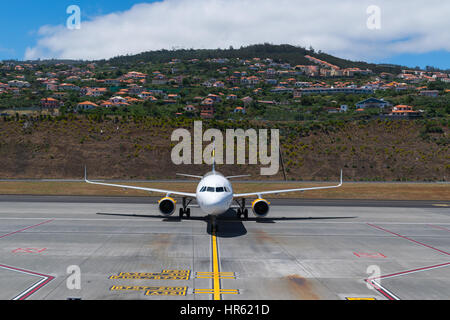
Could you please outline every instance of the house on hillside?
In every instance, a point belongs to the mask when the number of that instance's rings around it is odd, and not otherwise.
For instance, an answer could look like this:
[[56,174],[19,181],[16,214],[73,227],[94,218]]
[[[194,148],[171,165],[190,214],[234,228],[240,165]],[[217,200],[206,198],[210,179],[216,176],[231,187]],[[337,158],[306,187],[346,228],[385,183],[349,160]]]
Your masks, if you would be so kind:
[[276,85],[278,84],[278,80],[276,79],[271,78],[267,78],[266,80],[265,78],[265,83],[269,85]]
[[370,98],[365,100],[364,100],[357,103],[356,106],[357,109],[368,109],[372,108],[380,109],[380,110],[385,108],[390,105],[390,103],[382,99]]
[[438,97],[439,95],[439,91],[437,90],[422,90],[424,91],[420,91],[420,95],[422,96],[433,97]]
[[348,111],[348,106],[346,105],[341,105],[339,109],[339,112],[344,113]]
[[241,101],[246,105],[247,105],[253,102],[253,99],[250,97],[248,96],[241,99]]
[[108,93],[107,88],[87,88],[87,90],[83,88],[80,92],[81,95],[84,95],[94,97],[99,97],[107,94]]
[[139,97],[145,100],[153,101],[154,102],[158,100],[158,99],[154,97],[153,93],[145,91],[140,94],[139,93]]
[[80,88],[77,86],[73,84],[71,84],[63,83],[58,86],[58,90],[61,91],[69,91],[67,90],[74,91],[80,91]]
[[203,100],[201,104],[203,106],[213,106],[214,104],[214,100],[210,98],[207,98]]
[[192,105],[186,105],[184,108],[185,111],[188,112],[195,112],[198,110]]
[[105,79],[104,82],[104,84],[111,86],[119,86],[120,84],[120,80],[118,79]]
[[114,106],[113,103],[112,103],[109,101],[103,101],[101,104],[101,106],[106,108],[110,108]]
[[44,108],[50,109],[54,108],[58,108],[62,106],[63,104],[63,103],[56,99],[52,98],[44,98],[40,100],[41,107]]
[[243,107],[236,107],[233,112],[235,113],[239,113],[244,114],[246,113],[246,109]]
[[24,87],[29,87],[31,86],[29,82],[25,81],[15,80],[10,80],[12,81],[8,81],[8,85],[11,87],[23,88]]
[[126,99],[120,96],[114,96],[109,99],[109,102],[114,106],[127,106],[129,105]]
[[84,110],[88,110],[93,109],[98,107],[98,105],[94,103],[89,101],[84,101],[86,102],[82,102],[77,105],[77,111]]
[[167,84],[168,80],[163,74],[157,74],[154,78],[153,77],[152,84],[157,85],[163,85]]
[[143,87],[141,86],[132,86],[128,89],[128,93],[132,95],[138,95],[145,91]]
[[201,118],[206,119],[210,119],[214,118],[215,109],[213,105],[212,104],[210,105],[203,105],[199,108],[201,108],[200,113]]
[[389,116],[404,117],[409,117],[413,118],[416,117],[420,117],[422,113],[422,111],[416,111],[412,106],[404,105],[398,105],[394,107],[389,115]]

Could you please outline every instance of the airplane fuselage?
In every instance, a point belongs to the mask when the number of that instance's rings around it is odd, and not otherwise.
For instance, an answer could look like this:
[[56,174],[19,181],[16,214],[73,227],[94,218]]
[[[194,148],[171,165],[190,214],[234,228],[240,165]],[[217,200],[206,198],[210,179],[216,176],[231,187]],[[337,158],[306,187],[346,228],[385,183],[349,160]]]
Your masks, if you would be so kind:
[[219,215],[225,213],[231,206],[233,199],[233,189],[230,181],[221,174],[217,172],[210,172],[203,177],[197,187],[196,196],[198,204],[203,212],[210,215]]

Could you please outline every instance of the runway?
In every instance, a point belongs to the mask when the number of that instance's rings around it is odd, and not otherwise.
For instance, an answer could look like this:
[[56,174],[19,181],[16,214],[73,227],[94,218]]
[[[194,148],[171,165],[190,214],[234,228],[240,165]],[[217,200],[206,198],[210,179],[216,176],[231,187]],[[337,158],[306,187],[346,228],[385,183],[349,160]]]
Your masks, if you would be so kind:
[[374,299],[379,300],[450,299],[450,203],[443,201],[418,202],[330,200],[274,200],[268,218],[243,221],[237,219],[232,209],[220,219],[218,232],[212,232],[207,220],[198,208],[192,208],[190,221],[161,217],[153,198],[62,197],[0,196],[0,300],[64,300],[70,298],[80,298],[84,300],[117,299],[236,300],[317,300]]

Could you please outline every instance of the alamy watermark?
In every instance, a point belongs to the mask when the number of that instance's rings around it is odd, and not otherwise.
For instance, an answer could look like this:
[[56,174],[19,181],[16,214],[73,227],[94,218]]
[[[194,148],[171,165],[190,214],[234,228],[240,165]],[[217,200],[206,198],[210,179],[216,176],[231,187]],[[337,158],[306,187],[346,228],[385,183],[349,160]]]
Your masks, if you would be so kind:
[[69,274],[68,279],[67,277],[66,285],[67,289],[72,290],[80,290],[81,288],[81,270],[79,266],[75,265],[72,265],[67,267],[66,273]]
[[67,7],[66,12],[66,13],[70,15],[67,19],[66,24],[67,28],[70,30],[77,30],[81,29],[81,10],[79,6],[75,5],[71,5]]
[[[178,142],[172,150],[171,157],[173,163],[177,165],[186,164],[207,164],[212,165],[214,156],[216,164],[224,164],[231,165],[235,164],[235,156],[236,154],[237,164],[243,165],[244,164],[255,165],[260,164],[267,167],[261,168],[260,175],[274,175],[278,173],[279,169],[280,146],[279,145],[279,129],[270,129],[270,156],[268,148],[269,130],[265,129],[256,130],[252,129],[245,130],[241,129],[227,129],[225,135],[225,142],[222,132],[217,129],[208,129],[203,134],[203,125],[202,121],[194,121],[194,138],[191,137],[191,132],[185,129],[177,129],[173,131],[171,138],[171,142]],[[210,142],[210,144],[203,149],[203,142]],[[246,151],[248,148],[248,155]]]
[[381,28],[381,8],[376,5],[372,5],[367,8],[366,12],[369,16],[367,20],[367,28],[370,30],[380,30]]
[[367,267],[366,272],[366,273],[371,276],[368,278],[369,282],[366,283],[367,288],[373,290],[374,288],[370,283],[370,280],[376,280],[379,285],[381,285],[381,268],[377,265],[371,265]]

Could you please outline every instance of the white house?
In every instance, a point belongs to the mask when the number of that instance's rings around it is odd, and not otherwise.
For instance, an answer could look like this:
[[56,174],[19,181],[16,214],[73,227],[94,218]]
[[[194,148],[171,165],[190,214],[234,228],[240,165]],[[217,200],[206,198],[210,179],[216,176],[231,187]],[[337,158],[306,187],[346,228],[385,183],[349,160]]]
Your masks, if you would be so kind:
[[357,109],[362,109],[375,108],[382,109],[390,105],[390,103],[382,99],[370,98],[368,99],[367,99],[357,103],[356,105]]

